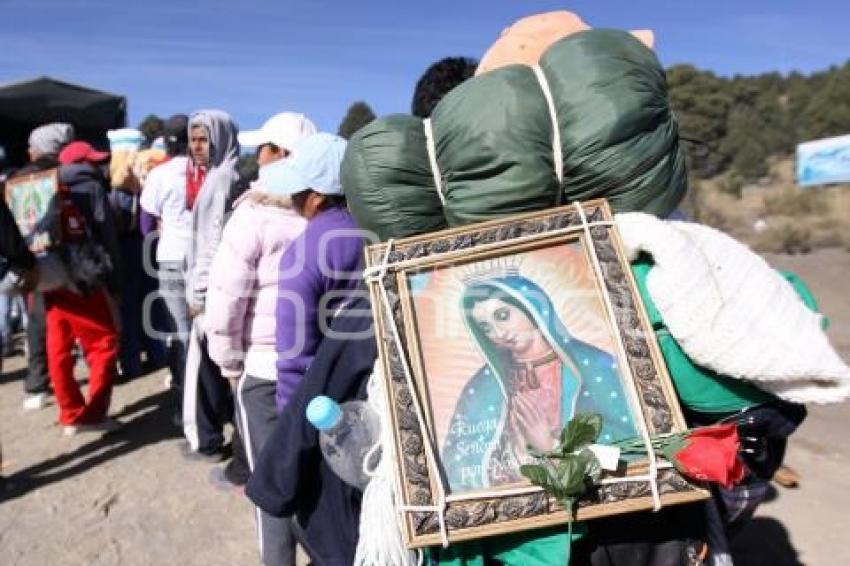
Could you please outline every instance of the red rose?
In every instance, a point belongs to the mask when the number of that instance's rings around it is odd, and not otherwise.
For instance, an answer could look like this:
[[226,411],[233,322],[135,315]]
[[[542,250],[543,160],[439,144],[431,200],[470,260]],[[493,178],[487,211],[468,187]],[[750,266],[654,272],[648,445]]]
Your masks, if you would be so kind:
[[740,445],[736,424],[725,424],[693,429],[684,439],[684,446],[671,453],[672,463],[684,474],[696,480],[715,482],[728,489],[741,481],[746,473],[744,467],[737,456]]

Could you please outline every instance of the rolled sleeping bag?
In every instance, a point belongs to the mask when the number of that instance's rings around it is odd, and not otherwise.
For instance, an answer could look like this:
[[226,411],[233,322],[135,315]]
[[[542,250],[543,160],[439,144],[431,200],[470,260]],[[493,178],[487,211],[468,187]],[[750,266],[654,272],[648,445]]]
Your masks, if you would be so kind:
[[408,115],[397,114],[374,120],[355,133],[349,141],[341,168],[341,177],[350,210],[362,229],[373,232],[382,240],[441,230],[447,226],[441,202],[435,184],[426,147],[426,140],[422,120]]
[[541,60],[539,73],[525,65],[509,65],[466,81],[443,98],[426,124],[410,116],[393,116],[371,123],[350,140],[343,166],[343,184],[356,220],[383,238],[419,233],[553,207],[559,204],[606,197],[616,212],[641,211],[665,217],[677,207],[687,188],[687,172],[683,149],[679,144],[677,123],[668,103],[665,74],[654,53],[629,33],[616,30],[585,30],[563,38],[549,48]]
[[605,197],[616,212],[641,211],[665,217],[676,208],[687,190],[688,181],[684,149],[679,143],[677,122],[670,108],[664,71],[654,52],[628,32],[599,29],[576,33],[557,42],[544,54],[540,64],[547,78],[556,107],[563,157],[564,199],[568,202]]
[[532,68],[522,65],[512,65],[465,82],[454,89],[435,107],[431,118],[436,157],[442,183],[441,192],[445,201],[445,215],[451,227],[527,212],[549,208],[559,203],[559,183],[555,175],[552,149],[553,125],[545,98]]

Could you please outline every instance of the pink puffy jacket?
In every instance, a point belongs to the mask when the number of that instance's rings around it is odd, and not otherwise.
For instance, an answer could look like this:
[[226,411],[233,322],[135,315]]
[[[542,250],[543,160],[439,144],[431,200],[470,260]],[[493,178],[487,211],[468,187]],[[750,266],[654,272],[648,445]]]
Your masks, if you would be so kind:
[[246,198],[238,204],[226,225],[210,271],[204,319],[210,357],[221,369],[224,377],[239,377],[242,373],[244,359],[248,351],[273,351],[275,347],[275,311],[277,298],[279,265],[282,254],[290,244],[305,228],[307,222],[291,210],[288,199],[265,194]]

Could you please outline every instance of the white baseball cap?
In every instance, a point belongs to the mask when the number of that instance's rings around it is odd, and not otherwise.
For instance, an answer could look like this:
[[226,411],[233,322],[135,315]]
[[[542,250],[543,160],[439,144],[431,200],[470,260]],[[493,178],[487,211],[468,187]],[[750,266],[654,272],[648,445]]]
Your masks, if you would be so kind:
[[239,132],[238,139],[240,145],[248,147],[257,147],[270,143],[290,151],[295,147],[302,138],[315,134],[317,130],[312,121],[302,114],[291,112],[284,112],[275,115],[268,119],[259,130],[251,130]]
[[292,195],[308,189],[327,195],[343,195],[343,189],[340,177],[340,170],[347,143],[342,137],[327,133],[318,133],[304,139],[295,149],[291,158],[274,162],[260,168],[257,184],[267,192],[280,195]]

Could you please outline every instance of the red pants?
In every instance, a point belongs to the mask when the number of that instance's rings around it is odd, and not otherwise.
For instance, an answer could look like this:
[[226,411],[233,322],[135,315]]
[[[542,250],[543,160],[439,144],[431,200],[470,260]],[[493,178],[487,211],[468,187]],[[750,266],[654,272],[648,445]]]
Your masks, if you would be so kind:
[[[86,297],[63,289],[45,293],[47,332],[47,352],[49,376],[59,408],[59,423],[64,424],[89,424],[102,421],[107,416],[118,350],[118,333],[106,293],[101,289]],[[74,362],[72,352],[75,339],[79,340],[89,367],[89,398],[87,403],[73,374]]]

